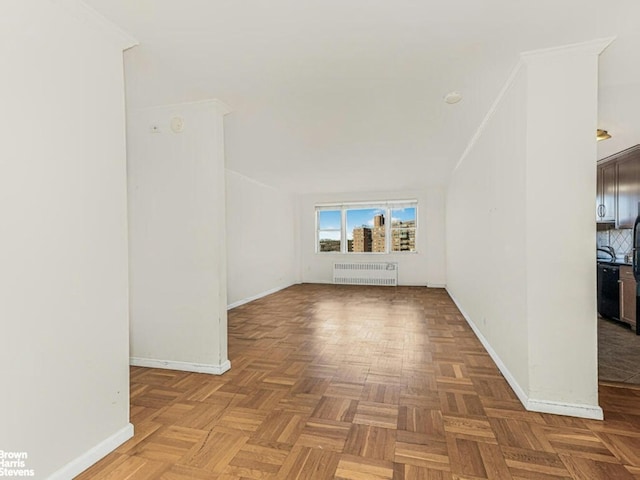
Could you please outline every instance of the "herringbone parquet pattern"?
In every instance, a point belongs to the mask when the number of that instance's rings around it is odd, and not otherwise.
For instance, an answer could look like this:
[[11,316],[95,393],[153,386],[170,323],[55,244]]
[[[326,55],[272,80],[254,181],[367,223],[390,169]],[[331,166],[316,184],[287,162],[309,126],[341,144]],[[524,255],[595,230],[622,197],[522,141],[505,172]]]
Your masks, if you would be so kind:
[[136,436],[78,478],[84,480],[160,479],[164,480],[325,479],[377,480],[382,479],[442,480],[509,479],[558,479],[613,480],[640,479],[640,390],[601,385],[601,400],[607,419],[603,422],[526,412],[444,290],[407,287],[359,287],[301,284],[230,311],[229,318],[229,351],[233,369],[220,377],[156,369],[131,368],[131,414]]

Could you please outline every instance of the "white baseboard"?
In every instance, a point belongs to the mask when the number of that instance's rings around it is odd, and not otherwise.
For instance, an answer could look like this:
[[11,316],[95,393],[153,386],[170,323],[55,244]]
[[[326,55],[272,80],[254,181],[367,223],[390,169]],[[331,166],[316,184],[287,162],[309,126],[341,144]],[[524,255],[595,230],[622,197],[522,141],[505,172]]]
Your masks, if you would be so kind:
[[220,375],[229,370],[231,367],[230,361],[226,360],[221,364],[217,365],[213,364],[205,364],[175,361],[154,359],[135,357],[130,357],[130,365],[135,366],[183,371],[209,374]]
[[[446,288],[446,284],[428,283],[398,283],[397,286],[400,287],[415,287],[438,288]],[[353,286],[354,285],[338,284],[334,283],[333,280],[311,280],[307,279],[299,283],[308,284],[333,285]],[[391,287],[391,285],[381,285],[379,286]]]
[[599,420],[603,420],[604,417],[602,408],[600,406],[596,406],[581,404],[574,404],[532,399],[530,398],[525,406],[527,410],[531,411],[577,417]]
[[454,296],[447,287],[447,292],[475,334],[489,354],[500,371],[526,410],[530,411],[601,420],[603,419],[603,412],[600,406],[554,402],[530,398],[525,392],[512,374],[481,332],[476,325],[466,313]]
[[126,426],[89,450],[48,477],[48,480],[68,480],[73,478],[106,456],[132,437],[134,433],[134,426],[129,422]]
[[298,282],[294,282],[286,284],[271,289],[249,297],[247,297],[232,303],[227,306],[227,311],[237,307],[258,299],[272,294],[289,287],[293,285],[300,283]]
[[456,306],[472,329],[477,338],[478,338],[493,360],[496,365],[507,381],[516,395],[524,406],[526,407],[529,401],[528,397],[522,388],[498,355],[471,319],[466,313],[451,292],[447,288],[447,292],[454,302]]

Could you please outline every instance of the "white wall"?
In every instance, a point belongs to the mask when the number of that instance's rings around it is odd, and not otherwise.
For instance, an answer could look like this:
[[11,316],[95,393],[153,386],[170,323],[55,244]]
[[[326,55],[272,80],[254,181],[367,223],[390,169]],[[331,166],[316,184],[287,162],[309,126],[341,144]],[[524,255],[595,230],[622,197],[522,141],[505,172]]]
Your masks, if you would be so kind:
[[[596,189],[596,169],[594,163],[598,151],[592,134],[597,124],[598,88],[598,55],[604,46],[601,42],[574,48],[525,57],[527,73],[527,169],[526,173],[527,241],[526,249],[527,279],[527,312],[530,340],[530,399],[589,407],[598,405],[596,283],[596,266],[593,254],[596,239],[595,224],[593,220],[593,200]],[[553,230],[555,238],[551,249],[548,244],[548,232]]]
[[604,158],[636,145],[640,143],[640,83],[622,84],[600,89],[599,102],[599,126],[607,130],[613,137],[605,141],[598,142],[598,159]]
[[228,306],[234,307],[299,282],[298,275],[298,258],[296,236],[298,218],[293,195],[260,183],[231,170],[226,170],[227,244]]
[[617,0],[612,8],[600,10],[597,21],[600,36],[616,35],[616,39],[599,57],[599,72],[598,127],[609,131],[613,138],[598,143],[598,159],[603,158],[640,143],[640,49],[640,30],[637,26],[637,19],[640,15],[640,2],[633,0]]
[[[334,262],[343,261],[347,258],[354,261],[389,261],[398,262],[398,280],[400,285],[443,287],[446,282],[445,257],[445,189],[435,187],[425,191],[374,192],[313,195],[305,195],[300,197],[300,264],[302,281],[306,283],[333,283],[332,271]],[[418,199],[418,228],[416,244],[417,253],[393,253],[389,254],[369,253],[350,254],[328,253],[315,253],[315,205],[321,203],[397,200]]]
[[525,198],[526,74],[521,68],[513,78],[496,108],[484,126],[484,131],[466,157],[454,172],[447,194],[447,220],[446,225],[448,289],[468,318],[473,320],[498,356],[517,380],[523,390],[528,391],[528,334],[526,313],[525,276]]
[[26,470],[34,469],[36,478],[70,478],[133,435],[129,420],[127,233],[124,103],[122,50],[133,43],[85,10],[43,0],[3,2],[0,26],[0,54],[3,66],[0,81],[2,141],[0,145],[0,303],[2,380],[0,450],[27,453]]
[[[227,356],[225,190],[223,135],[223,115],[226,109],[215,100],[197,103],[163,106],[130,112],[128,127],[128,177],[131,265],[130,269],[131,355],[131,364],[218,373],[229,368]],[[171,120],[176,117],[183,118],[184,130],[175,134],[170,127]]]
[[[531,410],[598,418],[603,414],[597,404],[597,357],[594,248],[595,236],[592,207],[595,184],[596,145],[593,136],[597,119],[597,56],[606,42],[593,42],[580,45],[523,55],[521,61],[453,175],[447,198],[447,257],[448,289],[527,408]],[[547,236],[554,231],[553,242]]]

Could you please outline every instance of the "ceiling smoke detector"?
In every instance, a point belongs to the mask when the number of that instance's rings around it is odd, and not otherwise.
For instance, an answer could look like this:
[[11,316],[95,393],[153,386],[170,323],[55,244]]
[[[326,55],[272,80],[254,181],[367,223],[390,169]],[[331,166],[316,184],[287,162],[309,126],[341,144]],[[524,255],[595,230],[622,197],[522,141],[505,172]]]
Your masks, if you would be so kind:
[[461,101],[463,95],[456,91],[448,93],[444,96],[444,99],[445,103],[450,104],[455,104]]

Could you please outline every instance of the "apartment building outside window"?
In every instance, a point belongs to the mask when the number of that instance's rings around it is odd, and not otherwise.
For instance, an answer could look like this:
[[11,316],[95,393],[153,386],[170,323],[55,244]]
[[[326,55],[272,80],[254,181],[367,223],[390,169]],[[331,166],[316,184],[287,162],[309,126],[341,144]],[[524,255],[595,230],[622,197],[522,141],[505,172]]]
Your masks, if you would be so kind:
[[375,202],[330,204],[316,205],[316,253],[330,252],[339,253],[381,253],[416,252],[417,220],[417,200],[412,200]]

